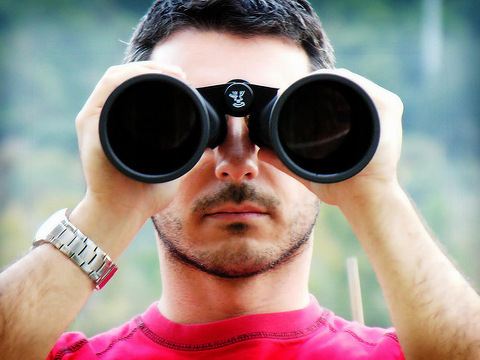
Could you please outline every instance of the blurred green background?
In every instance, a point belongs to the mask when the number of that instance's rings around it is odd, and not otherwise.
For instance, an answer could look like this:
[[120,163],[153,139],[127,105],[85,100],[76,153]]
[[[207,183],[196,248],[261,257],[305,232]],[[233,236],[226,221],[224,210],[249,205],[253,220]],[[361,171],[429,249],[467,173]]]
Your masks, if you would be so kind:
[[[363,75],[401,96],[405,104],[403,155],[400,168],[401,181],[438,238],[476,288],[480,285],[480,217],[480,140],[480,3],[475,0],[344,0],[340,1],[313,1],[336,50],[338,65]],[[124,48],[138,20],[150,5],[150,0],[95,0],[85,1],[63,0],[1,0],[0,6],[0,267],[5,267],[28,250],[37,227],[54,211],[63,207],[73,207],[81,198],[85,189],[78,156],[74,119],[107,67],[122,62]],[[373,326],[387,326],[391,324],[382,294],[370,265],[348,225],[336,208],[324,206],[317,226],[315,252],[311,278],[311,290],[324,306],[347,318],[351,319],[345,261],[350,256],[358,256],[366,323]],[[153,229],[148,222],[119,261],[120,270],[105,289],[94,294],[71,328],[91,335],[121,323],[143,310],[160,296],[161,286]]]

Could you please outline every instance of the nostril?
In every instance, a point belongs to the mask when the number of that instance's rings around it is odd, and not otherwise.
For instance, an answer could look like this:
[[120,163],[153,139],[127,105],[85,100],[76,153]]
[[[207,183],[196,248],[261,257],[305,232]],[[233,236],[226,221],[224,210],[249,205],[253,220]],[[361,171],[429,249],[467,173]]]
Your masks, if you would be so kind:
[[225,181],[229,181],[250,180],[256,177],[258,173],[258,167],[256,163],[250,159],[245,159],[242,161],[232,161],[232,159],[225,159],[217,165],[215,173],[218,178]]

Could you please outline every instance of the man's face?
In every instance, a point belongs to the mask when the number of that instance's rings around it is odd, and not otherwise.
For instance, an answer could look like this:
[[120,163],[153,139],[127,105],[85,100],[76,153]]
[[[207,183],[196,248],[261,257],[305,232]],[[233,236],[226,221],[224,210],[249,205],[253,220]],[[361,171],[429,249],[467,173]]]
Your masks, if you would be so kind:
[[[228,133],[224,142],[215,149],[207,149],[198,164],[182,178],[180,188],[175,198],[166,209],[153,218],[161,242],[169,255],[169,261],[181,261],[209,273],[223,277],[246,277],[261,273],[285,263],[302,250],[304,245],[310,238],[318,211],[319,202],[314,194],[292,177],[258,158],[258,147],[250,141],[245,118],[227,117]],[[278,88],[284,88],[300,77],[310,72],[309,60],[303,49],[295,44],[277,37],[257,36],[250,38],[244,38],[225,33],[187,30],[175,34],[155,48],[151,60],[167,65],[177,65],[186,73],[186,81],[194,87],[222,84],[234,79],[242,79],[254,84]]]

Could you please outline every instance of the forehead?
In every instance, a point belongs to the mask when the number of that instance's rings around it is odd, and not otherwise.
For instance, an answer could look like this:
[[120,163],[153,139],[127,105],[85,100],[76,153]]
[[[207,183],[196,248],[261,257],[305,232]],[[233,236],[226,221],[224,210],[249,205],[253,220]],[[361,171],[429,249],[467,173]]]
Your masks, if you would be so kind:
[[254,84],[280,88],[284,87],[310,72],[310,63],[307,55],[301,47],[288,39],[272,36],[260,36],[244,37],[222,32],[195,30],[184,30],[174,34],[156,46],[150,59],[168,65],[177,65],[186,73],[187,82],[196,87],[206,86],[225,83],[233,79],[242,79]]

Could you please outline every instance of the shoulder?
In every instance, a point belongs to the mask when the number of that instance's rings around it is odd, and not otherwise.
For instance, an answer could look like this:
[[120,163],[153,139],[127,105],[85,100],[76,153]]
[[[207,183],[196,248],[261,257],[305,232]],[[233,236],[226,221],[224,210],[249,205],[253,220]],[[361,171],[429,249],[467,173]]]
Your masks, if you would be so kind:
[[354,322],[346,320],[337,316],[329,310],[324,310],[318,321],[319,329],[315,334],[312,345],[315,349],[310,350],[331,354],[331,358],[337,358],[339,354],[343,354],[344,358],[350,358],[361,359],[365,358],[382,359],[404,359],[397,335],[394,328],[388,328],[370,327]]
[[141,344],[144,340],[141,329],[143,325],[140,317],[135,317],[123,325],[89,338],[85,334],[78,332],[68,332],[63,334],[58,340],[47,359],[52,360],[81,359],[89,359],[105,355],[121,355],[120,358],[124,356],[128,357],[128,353],[133,347]]

